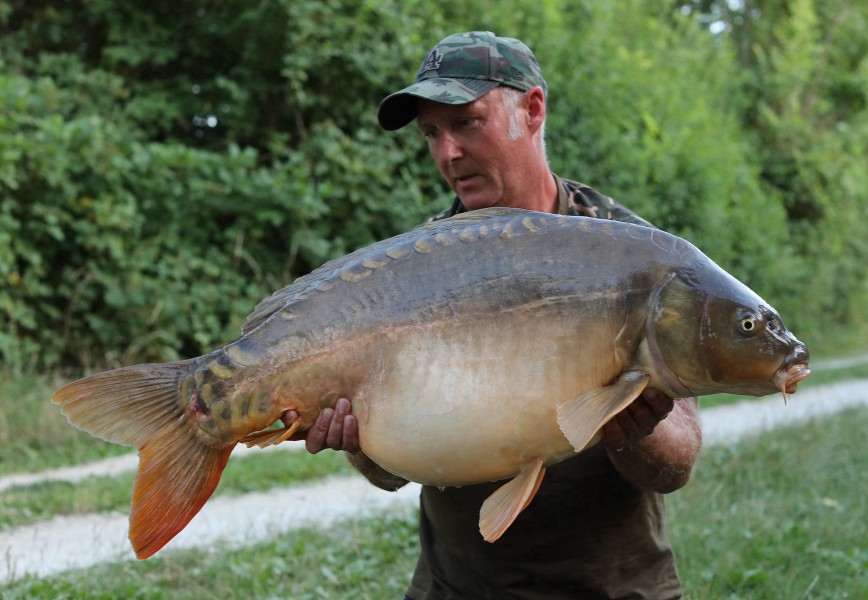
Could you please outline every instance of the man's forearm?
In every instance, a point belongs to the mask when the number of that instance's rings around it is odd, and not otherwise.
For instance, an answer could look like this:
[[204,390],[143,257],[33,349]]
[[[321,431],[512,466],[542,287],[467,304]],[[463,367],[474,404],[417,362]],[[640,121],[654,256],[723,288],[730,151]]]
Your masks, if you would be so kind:
[[694,465],[699,456],[702,442],[701,430],[698,419],[696,397],[676,401],[671,413],[657,425],[651,434],[631,444],[626,444],[620,447],[606,447],[611,461],[624,478],[639,487],[655,490],[660,493],[669,493],[682,487],[688,482]]
[[408,480],[402,478],[392,474],[385,470],[375,463],[369,457],[360,451],[355,453],[345,452],[351,465],[352,465],[370,482],[381,489],[388,491],[395,491],[408,483]]

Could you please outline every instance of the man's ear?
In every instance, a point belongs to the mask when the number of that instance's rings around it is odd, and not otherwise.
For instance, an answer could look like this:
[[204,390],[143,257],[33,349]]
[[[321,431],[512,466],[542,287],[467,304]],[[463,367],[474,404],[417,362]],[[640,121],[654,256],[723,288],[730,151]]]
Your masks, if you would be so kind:
[[525,98],[527,113],[527,126],[528,130],[531,134],[535,133],[541,127],[545,120],[546,112],[546,108],[545,95],[541,87],[537,86],[530,90],[525,94]]

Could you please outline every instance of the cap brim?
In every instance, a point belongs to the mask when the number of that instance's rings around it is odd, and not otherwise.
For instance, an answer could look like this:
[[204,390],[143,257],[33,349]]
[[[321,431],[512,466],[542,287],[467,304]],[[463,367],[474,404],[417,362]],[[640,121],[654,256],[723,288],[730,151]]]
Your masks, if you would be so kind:
[[417,102],[419,98],[446,104],[463,104],[471,102],[481,97],[499,85],[498,81],[476,79],[440,78],[432,78],[415,83],[404,89],[390,95],[381,102],[378,109],[378,120],[381,127],[386,130],[391,131],[399,129],[407,125],[416,117],[417,109]]

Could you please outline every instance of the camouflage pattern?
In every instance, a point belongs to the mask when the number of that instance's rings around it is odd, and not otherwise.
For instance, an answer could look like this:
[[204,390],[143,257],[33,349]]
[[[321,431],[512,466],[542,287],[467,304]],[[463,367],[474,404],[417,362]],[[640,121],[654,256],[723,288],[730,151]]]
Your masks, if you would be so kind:
[[[577,216],[584,216],[626,222],[650,227],[654,226],[635,213],[613,199],[584,184],[575,181],[563,179],[555,175],[558,185],[559,214]],[[447,218],[468,211],[457,196],[451,207],[429,218],[427,222],[431,222]]]
[[546,87],[539,65],[530,49],[522,42],[512,38],[498,37],[490,32],[470,32],[451,35],[445,38],[429,51],[419,68],[413,84],[389,96],[380,103],[378,118],[382,127],[387,130],[397,130],[416,118],[417,97],[448,104],[464,104],[476,100],[499,85],[503,85],[526,91],[539,85],[545,93]]

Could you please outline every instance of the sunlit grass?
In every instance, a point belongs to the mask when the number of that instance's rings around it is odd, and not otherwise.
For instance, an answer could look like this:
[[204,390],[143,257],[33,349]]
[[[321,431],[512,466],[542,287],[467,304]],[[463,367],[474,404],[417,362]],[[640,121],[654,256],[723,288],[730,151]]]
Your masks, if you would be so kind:
[[[858,442],[868,419],[868,412],[861,409],[801,427],[778,431],[733,447],[707,450],[691,485],[670,498],[672,534],[689,598],[865,597],[868,549],[865,545],[866,484],[863,475],[868,465]],[[135,598],[196,598],[203,594],[228,597],[359,598],[400,597],[415,561],[415,529],[411,518],[363,521],[329,533],[310,531],[292,533],[275,542],[233,551],[170,553],[143,563],[127,563],[80,571],[44,581],[27,580],[3,590],[4,597]],[[297,469],[286,464],[285,452],[244,459],[245,469],[228,469],[221,489],[240,491],[261,489],[263,481]],[[117,480],[111,487],[117,488],[115,504],[128,505],[128,481]],[[300,456],[303,462],[339,455],[329,453],[316,457]],[[263,471],[250,467],[255,460]]]

